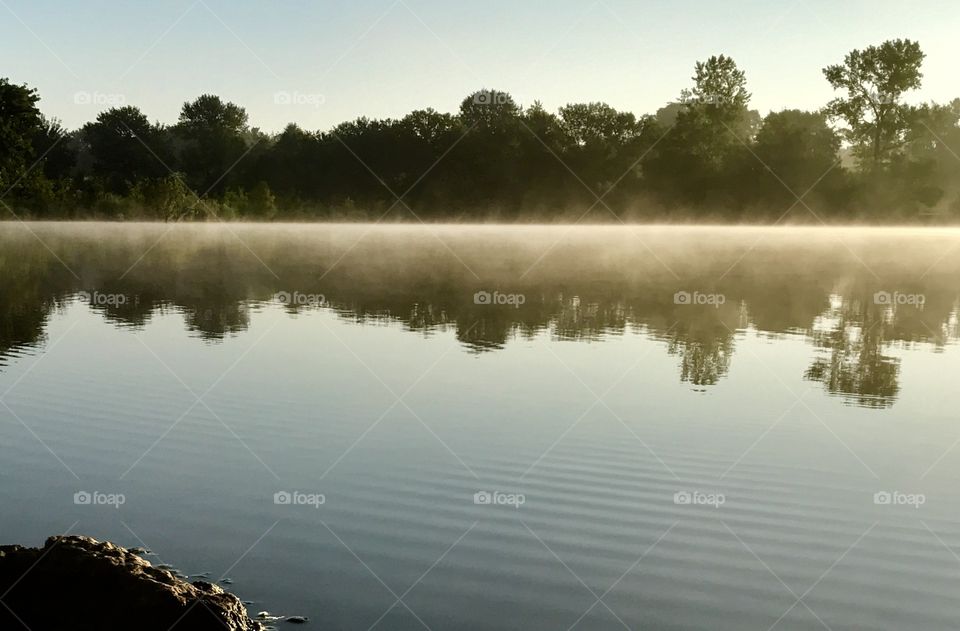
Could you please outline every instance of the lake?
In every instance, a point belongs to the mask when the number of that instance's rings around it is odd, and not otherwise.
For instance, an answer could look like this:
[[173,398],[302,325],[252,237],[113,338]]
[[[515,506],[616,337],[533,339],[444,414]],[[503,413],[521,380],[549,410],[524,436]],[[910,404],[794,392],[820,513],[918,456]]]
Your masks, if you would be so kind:
[[150,549],[150,561],[221,580],[256,612],[309,616],[312,628],[509,630],[584,629],[954,629],[960,619],[960,417],[958,299],[960,292],[960,229],[663,227],[3,223],[0,231],[0,542],[39,545],[48,534],[71,532]]

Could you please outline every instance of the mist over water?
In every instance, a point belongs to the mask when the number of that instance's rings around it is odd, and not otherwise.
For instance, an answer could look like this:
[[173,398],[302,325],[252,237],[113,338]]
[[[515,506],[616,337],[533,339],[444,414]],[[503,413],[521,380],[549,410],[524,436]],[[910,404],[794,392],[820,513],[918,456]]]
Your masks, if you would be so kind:
[[545,333],[556,340],[596,341],[634,332],[666,342],[665,351],[678,358],[680,378],[694,385],[714,385],[731,368],[738,334],[803,337],[816,351],[805,375],[850,402],[873,406],[889,405],[899,390],[900,361],[892,349],[918,345],[939,350],[956,338],[960,230],[909,228],[795,228],[663,226],[329,225],[130,225],[84,223],[76,224],[9,224],[2,233],[6,271],[2,291],[9,296],[3,347],[29,346],[39,339],[52,309],[79,301],[117,326],[145,327],[157,314],[183,313],[186,334],[213,340],[244,332],[255,314],[277,304],[291,315],[325,309],[350,322],[392,324],[424,335],[451,330],[469,352],[491,351]]
[[[150,549],[188,574],[229,570],[235,591],[259,609],[306,616],[326,629],[387,628],[476,629],[624,628],[690,629],[813,628],[930,629],[954,627],[960,614],[956,560],[949,550],[960,540],[956,411],[960,230],[912,228],[789,228],[668,226],[21,224],[0,225],[0,493],[3,540],[37,544],[49,532],[73,531]],[[122,507],[78,506],[71,500],[78,491],[124,494]],[[292,501],[321,494],[323,503]]]

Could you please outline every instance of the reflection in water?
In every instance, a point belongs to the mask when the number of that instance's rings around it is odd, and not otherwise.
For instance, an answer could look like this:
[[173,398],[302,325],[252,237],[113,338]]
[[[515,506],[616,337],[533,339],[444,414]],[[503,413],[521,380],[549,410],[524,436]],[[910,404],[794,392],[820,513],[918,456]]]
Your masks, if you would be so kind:
[[681,379],[696,385],[714,385],[728,371],[733,350],[733,335],[729,332],[715,327],[711,329],[696,330],[692,335],[689,331],[675,333],[672,337],[668,351],[681,357]]
[[[561,228],[306,226],[155,226],[99,224],[7,224],[0,227],[0,360],[41,342],[49,313],[79,296],[107,320],[123,327],[144,327],[155,313],[172,309],[184,314],[186,331],[211,342],[247,330],[252,312],[283,291],[290,315],[325,307],[356,323],[390,322],[422,334],[451,329],[471,352],[492,351],[546,329],[558,340],[596,341],[634,331],[665,343],[666,351],[678,358],[680,379],[698,387],[715,385],[731,370],[738,332],[751,331],[774,338],[801,335],[817,350],[804,376],[853,404],[869,407],[890,407],[898,395],[901,364],[894,349],[923,345],[936,351],[957,338],[957,273],[960,260],[953,252],[960,235],[955,231],[705,228],[583,228],[569,232]],[[523,294],[523,304],[476,304],[476,291]],[[677,305],[677,291],[723,296],[722,301]]]
[[836,322],[826,330],[814,330],[812,338],[816,346],[825,350],[823,356],[817,357],[805,374],[807,379],[823,382],[830,393],[850,395],[852,402],[868,407],[885,407],[891,405],[899,390],[898,379],[900,367],[899,359],[884,354],[885,340],[897,339],[887,330],[889,322],[893,320],[881,307],[868,304],[862,301],[844,301],[840,298],[840,305],[827,313]]

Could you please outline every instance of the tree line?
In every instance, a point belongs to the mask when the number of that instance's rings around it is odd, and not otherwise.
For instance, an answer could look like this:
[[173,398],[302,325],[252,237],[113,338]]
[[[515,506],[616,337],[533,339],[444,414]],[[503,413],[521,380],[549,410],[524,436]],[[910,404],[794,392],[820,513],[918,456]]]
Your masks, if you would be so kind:
[[40,112],[37,90],[0,78],[0,194],[8,214],[38,218],[247,219],[338,219],[615,221],[640,220],[816,221],[821,220],[951,220],[960,217],[960,101],[911,105],[904,99],[921,85],[924,54],[917,42],[900,39],[854,51],[822,71],[836,97],[818,111],[788,109],[763,115],[751,108],[746,73],[729,56],[721,55],[696,63],[691,86],[655,113],[638,116],[599,102],[570,104],[550,113],[538,101],[523,108],[506,92],[485,89],[466,96],[455,114],[423,108],[398,119],[357,118],[326,131],[308,131],[291,122],[281,133],[267,134],[250,125],[245,109],[208,93],[184,104],[175,125],[153,122],[136,106],[110,107],[80,129],[70,130]]

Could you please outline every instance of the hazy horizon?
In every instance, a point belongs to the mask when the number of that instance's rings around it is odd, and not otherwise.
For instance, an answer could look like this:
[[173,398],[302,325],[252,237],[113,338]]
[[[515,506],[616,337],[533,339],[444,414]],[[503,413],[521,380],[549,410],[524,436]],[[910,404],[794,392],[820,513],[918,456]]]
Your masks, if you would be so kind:
[[[183,103],[205,92],[245,105],[252,125],[274,133],[292,121],[307,129],[325,129],[360,116],[375,118],[400,117],[413,110],[429,107],[454,113],[465,96],[481,88],[506,90],[524,107],[539,99],[549,111],[572,102],[604,101],[621,110],[650,114],[675,99],[689,84],[693,62],[720,53],[731,55],[745,72],[753,96],[750,107],[764,113],[788,108],[817,109],[834,95],[820,68],[840,62],[849,50],[893,38],[917,39],[927,54],[922,87],[906,100],[947,102],[957,96],[951,84],[959,45],[951,28],[960,14],[960,6],[944,2],[914,3],[907,12],[898,2],[834,4],[823,2],[797,2],[785,7],[752,2],[732,8],[698,1],[672,5],[604,0],[584,5],[564,0],[547,9],[496,2],[470,7],[415,0],[260,7],[251,2],[183,1],[131,6],[109,0],[98,3],[97,8],[60,2],[39,4],[15,0],[1,0],[0,42],[11,80],[38,88],[41,111],[75,129],[115,104],[138,105],[151,120],[174,124]],[[293,95],[291,105],[276,104],[277,94]]]

